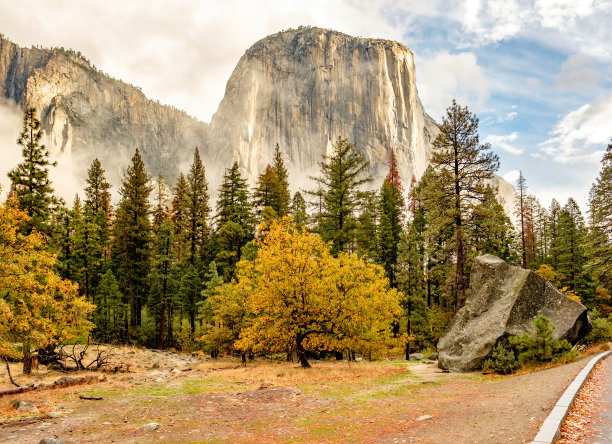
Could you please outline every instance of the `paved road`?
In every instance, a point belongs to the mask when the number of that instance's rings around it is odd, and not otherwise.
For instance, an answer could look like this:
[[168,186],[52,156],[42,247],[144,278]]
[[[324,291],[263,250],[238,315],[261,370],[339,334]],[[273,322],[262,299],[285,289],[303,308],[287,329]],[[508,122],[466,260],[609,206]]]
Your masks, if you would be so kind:
[[605,395],[593,401],[597,404],[602,404],[595,410],[601,412],[594,416],[591,424],[593,425],[593,431],[592,438],[586,442],[589,444],[612,444],[612,355],[608,359],[608,364],[606,367],[606,377],[607,385],[605,388]]

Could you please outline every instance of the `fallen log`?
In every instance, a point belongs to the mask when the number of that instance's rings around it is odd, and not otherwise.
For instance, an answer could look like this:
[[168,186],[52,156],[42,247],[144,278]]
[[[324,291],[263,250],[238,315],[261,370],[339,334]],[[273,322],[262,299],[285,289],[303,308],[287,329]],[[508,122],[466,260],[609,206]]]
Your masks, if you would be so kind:
[[76,378],[63,377],[53,382],[38,384],[33,384],[5,389],[0,390],[0,397],[7,395],[17,394],[32,391],[39,389],[48,389],[61,388],[104,381],[107,379],[105,375],[92,375]]

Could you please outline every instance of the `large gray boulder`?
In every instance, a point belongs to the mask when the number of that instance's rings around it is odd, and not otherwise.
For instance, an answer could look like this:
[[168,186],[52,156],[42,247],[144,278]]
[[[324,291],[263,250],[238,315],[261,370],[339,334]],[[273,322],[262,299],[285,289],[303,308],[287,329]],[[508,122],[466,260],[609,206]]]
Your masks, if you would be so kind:
[[459,310],[452,320],[447,330],[438,343],[438,367],[452,371],[462,372],[475,370],[480,368],[485,358],[489,356],[498,340],[509,335],[517,335],[533,330],[532,322],[537,315],[549,317],[556,327],[554,336],[556,340],[565,339],[574,343],[588,333],[591,327],[586,308],[582,304],[570,299],[560,292],[549,282],[532,271],[510,265],[493,255],[484,255],[476,258],[471,271],[470,282],[470,291],[464,307]]

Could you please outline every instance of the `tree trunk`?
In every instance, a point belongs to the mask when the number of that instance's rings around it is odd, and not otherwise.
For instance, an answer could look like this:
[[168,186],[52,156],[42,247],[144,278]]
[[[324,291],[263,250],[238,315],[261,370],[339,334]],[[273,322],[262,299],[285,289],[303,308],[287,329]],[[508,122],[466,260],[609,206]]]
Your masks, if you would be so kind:
[[162,350],[164,349],[164,339],[165,319],[165,307],[163,303],[161,309],[160,323],[160,327],[159,334],[160,332],[159,341],[159,349]]
[[246,355],[245,353],[241,353],[241,363],[244,365],[246,365]]
[[311,366],[306,357],[306,352],[303,347],[302,342],[303,338],[299,337],[297,338],[296,339],[296,351],[298,359],[298,360],[303,368],[310,368]]
[[337,351],[335,353],[335,358],[338,362],[339,361],[343,360],[343,352]]
[[28,343],[24,343],[23,348],[23,374],[25,375],[29,375],[31,374],[32,364],[32,360],[30,348],[30,344]]

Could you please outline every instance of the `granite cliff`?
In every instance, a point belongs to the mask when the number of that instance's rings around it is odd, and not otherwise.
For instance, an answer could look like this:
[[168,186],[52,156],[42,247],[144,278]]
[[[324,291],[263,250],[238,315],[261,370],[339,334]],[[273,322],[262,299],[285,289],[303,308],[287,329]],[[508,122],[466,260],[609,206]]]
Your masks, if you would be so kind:
[[[225,95],[210,124],[201,122],[174,108],[147,99],[139,88],[111,78],[98,70],[77,52],[60,49],[21,48],[0,36],[0,97],[23,108],[34,105],[39,111],[51,153],[78,158],[78,166],[87,164],[96,156],[102,160],[112,183],[117,184],[136,147],[140,149],[151,173],[162,172],[172,183],[180,168],[185,171],[195,146],[200,148],[207,170],[211,190],[216,190],[225,168],[236,158],[252,183],[272,158],[277,142],[285,154],[293,189],[312,186],[307,176],[318,173],[318,164],[339,136],[348,138],[370,163],[370,172],[374,178],[372,186],[378,188],[387,171],[389,152],[394,149],[398,158],[401,177],[407,185],[412,176],[420,177],[428,165],[432,142],[438,131],[436,124],[425,112],[418,96],[413,55],[404,45],[388,40],[357,38],[339,32],[317,28],[302,27],[277,33],[260,40],[244,53],[227,83]],[[493,180],[509,214],[514,200],[514,188],[498,177]],[[85,176],[83,167],[77,174]]]
[[[174,108],[149,100],[139,88],[114,79],[97,70],[81,54],[61,49],[21,48],[0,36],[0,96],[17,104],[22,110],[33,105],[39,111],[42,125],[46,135],[46,143],[52,154],[77,157],[79,165],[87,165],[95,157],[99,157],[103,162],[112,182],[117,185],[125,167],[128,163],[136,147],[140,149],[144,159],[153,175],[160,171],[170,178],[176,177],[178,167],[189,159],[196,145],[203,147],[207,145],[208,125]],[[79,173],[83,178],[86,169]]]
[[229,159],[237,157],[252,179],[271,161],[275,144],[279,143],[287,155],[290,173],[303,176],[317,171],[317,164],[339,136],[348,138],[371,164],[371,171],[377,185],[386,173],[389,150],[395,149],[400,167],[400,173],[407,183],[414,173],[420,178],[428,163],[431,142],[437,130],[435,122],[425,113],[417,93],[413,55],[407,47],[393,41],[352,37],[342,33],[318,28],[301,28],[271,35],[254,44],[241,58],[227,84],[225,95],[211,123],[213,138],[219,145],[217,152]]

